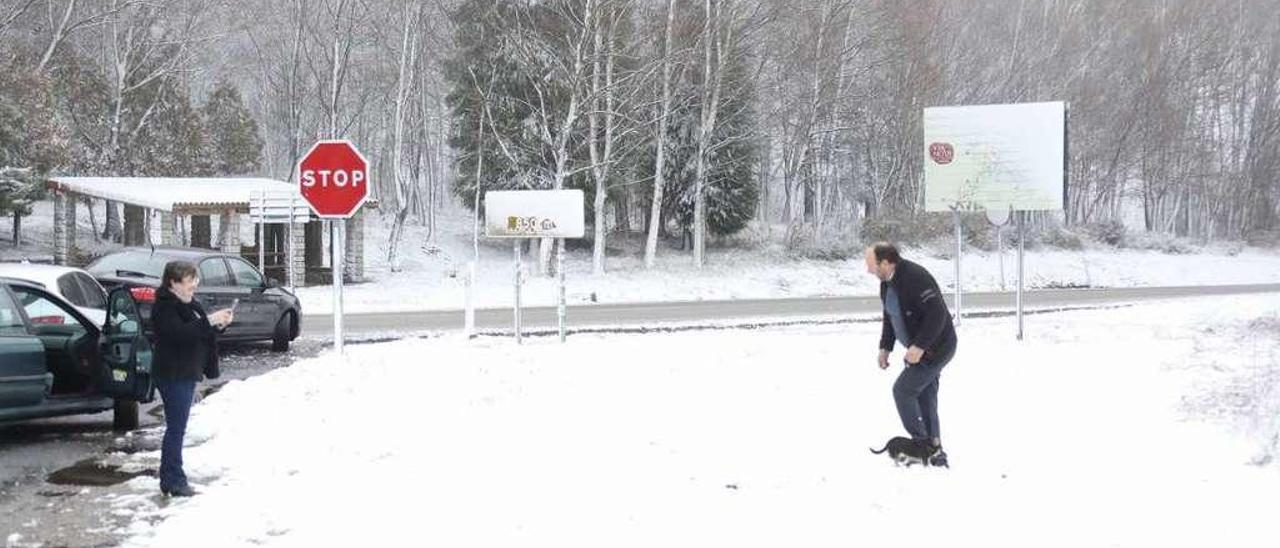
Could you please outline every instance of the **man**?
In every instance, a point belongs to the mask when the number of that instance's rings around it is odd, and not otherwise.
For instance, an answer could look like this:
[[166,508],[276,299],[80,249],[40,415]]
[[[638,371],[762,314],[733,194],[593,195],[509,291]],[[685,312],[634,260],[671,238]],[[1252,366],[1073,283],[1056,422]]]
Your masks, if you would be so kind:
[[947,467],[947,455],[942,451],[937,405],[940,373],[955,354],[957,339],[951,316],[935,280],[923,266],[901,258],[898,249],[892,244],[881,242],[867,248],[865,256],[867,271],[880,279],[880,295],[884,312],[878,360],[880,369],[887,369],[895,341],[900,343],[907,349],[904,369],[894,384],[893,393],[900,419],[911,437],[921,444],[930,446],[933,452],[928,464]]

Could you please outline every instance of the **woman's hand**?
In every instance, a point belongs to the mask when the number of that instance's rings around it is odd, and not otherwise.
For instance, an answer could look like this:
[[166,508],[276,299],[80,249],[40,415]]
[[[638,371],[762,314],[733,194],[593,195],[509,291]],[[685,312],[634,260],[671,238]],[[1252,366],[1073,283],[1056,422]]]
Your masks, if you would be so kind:
[[230,309],[222,309],[209,315],[210,324],[219,328],[227,326],[234,321],[234,312]]

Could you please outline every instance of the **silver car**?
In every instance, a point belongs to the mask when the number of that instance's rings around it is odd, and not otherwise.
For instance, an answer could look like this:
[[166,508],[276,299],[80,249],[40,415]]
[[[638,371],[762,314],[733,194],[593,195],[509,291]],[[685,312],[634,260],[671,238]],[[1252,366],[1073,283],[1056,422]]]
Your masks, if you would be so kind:
[[43,264],[37,264],[25,263],[0,263],[0,277],[5,277],[30,281],[61,297],[74,306],[97,325],[104,324],[107,305],[107,294],[103,287],[94,277],[84,270],[71,267]]

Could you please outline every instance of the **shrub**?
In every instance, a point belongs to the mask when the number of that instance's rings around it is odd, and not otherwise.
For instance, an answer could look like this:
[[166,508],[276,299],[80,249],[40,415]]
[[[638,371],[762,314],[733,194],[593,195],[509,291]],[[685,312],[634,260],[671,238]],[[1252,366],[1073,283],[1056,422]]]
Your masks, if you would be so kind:
[[1116,247],[1122,246],[1124,244],[1126,232],[1125,226],[1119,221],[1112,220],[1096,223],[1086,224],[1082,228],[1085,233],[1094,241]]

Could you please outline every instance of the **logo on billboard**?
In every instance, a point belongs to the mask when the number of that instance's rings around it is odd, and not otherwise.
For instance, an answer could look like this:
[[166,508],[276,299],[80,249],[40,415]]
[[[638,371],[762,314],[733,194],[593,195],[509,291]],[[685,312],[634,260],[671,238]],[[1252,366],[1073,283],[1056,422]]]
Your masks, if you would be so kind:
[[949,143],[938,143],[936,142],[929,145],[929,152],[930,156],[934,162],[940,165],[945,165],[951,163],[954,157],[954,147]]

